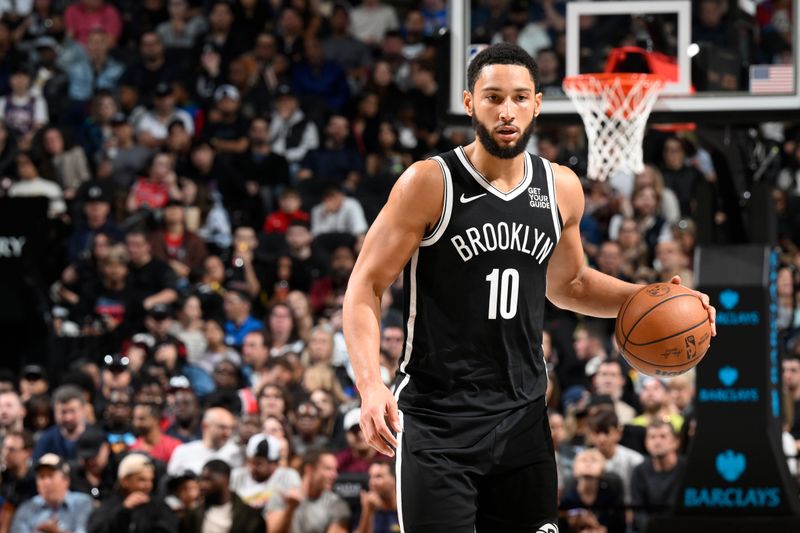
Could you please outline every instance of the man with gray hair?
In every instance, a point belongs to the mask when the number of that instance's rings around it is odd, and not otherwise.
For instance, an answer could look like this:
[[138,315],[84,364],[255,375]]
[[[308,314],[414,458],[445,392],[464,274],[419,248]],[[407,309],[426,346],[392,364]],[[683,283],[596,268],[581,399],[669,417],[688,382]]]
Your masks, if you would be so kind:
[[242,452],[231,438],[236,430],[237,419],[229,410],[219,407],[214,407],[205,412],[201,425],[202,435],[201,439],[182,444],[175,449],[168,464],[167,473],[172,476],[182,475],[187,470],[199,475],[207,462],[213,459],[221,459],[234,468],[243,465]]
[[54,411],[55,425],[43,431],[35,447],[33,457],[34,461],[48,453],[53,453],[66,460],[71,460],[77,458],[76,441],[86,428],[86,399],[82,390],[74,385],[63,385],[54,391],[52,403]]

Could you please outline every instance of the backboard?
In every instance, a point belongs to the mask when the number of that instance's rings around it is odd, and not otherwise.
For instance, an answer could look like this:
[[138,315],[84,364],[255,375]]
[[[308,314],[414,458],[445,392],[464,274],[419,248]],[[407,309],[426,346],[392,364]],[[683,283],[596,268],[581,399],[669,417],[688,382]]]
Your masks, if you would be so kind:
[[[463,121],[462,96],[468,59],[488,43],[505,41],[518,43],[535,57],[540,66],[544,99],[540,121],[577,121],[575,109],[560,87],[563,76],[603,71],[611,50],[623,46],[637,46],[656,53],[674,65],[677,75],[667,86],[651,115],[651,121],[705,120],[730,123],[800,118],[799,50],[800,0],[717,0],[595,1],[449,0],[449,63],[447,69],[447,115],[453,122]],[[634,63],[625,66],[626,72],[644,71]]]

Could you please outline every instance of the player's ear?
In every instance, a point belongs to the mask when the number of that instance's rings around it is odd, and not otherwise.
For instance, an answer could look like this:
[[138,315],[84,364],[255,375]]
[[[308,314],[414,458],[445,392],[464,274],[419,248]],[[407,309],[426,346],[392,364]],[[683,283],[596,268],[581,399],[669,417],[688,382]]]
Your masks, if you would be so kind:
[[473,113],[473,103],[472,94],[468,90],[464,90],[463,95],[463,103],[466,115],[471,117]]
[[535,105],[534,117],[538,117],[541,111],[542,100],[542,96],[543,96],[541,92],[537,92],[534,97]]

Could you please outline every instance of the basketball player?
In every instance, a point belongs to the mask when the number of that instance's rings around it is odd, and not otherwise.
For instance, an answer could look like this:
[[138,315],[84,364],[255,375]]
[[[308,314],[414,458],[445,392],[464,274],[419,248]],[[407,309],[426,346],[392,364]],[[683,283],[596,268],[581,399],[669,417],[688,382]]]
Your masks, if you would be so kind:
[[[477,132],[477,141],[411,166],[400,177],[385,206],[368,233],[350,281],[344,304],[344,330],[362,402],[360,424],[365,437],[378,451],[395,456],[398,513],[402,530],[407,533],[480,532],[557,532],[557,484],[554,454],[545,407],[546,373],[541,348],[544,297],[560,307],[598,317],[615,317],[626,298],[639,287],[586,268],[578,227],[585,203],[580,182],[569,169],[524,152],[541,105],[535,61],[520,47],[503,43],[486,48],[471,61],[463,104]],[[381,381],[379,358],[380,296],[404,267],[406,342],[393,394]],[[705,295],[698,294],[708,309],[713,327],[714,311]]]

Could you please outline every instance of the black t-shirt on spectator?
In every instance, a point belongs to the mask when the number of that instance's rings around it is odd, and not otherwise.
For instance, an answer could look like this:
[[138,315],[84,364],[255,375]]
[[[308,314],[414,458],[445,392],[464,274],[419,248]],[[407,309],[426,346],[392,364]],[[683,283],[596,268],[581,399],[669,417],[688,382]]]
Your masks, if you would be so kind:
[[11,472],[7,471],[3,472],[2,481],[0,485],[0,495],[6,503],[17,507],[25,501],[33,497],[37,494],[35,475],[31,468],[25,477],[21,478],[16,478]]
[[174,271],[164,262],[154,258],[150,262],[140,267],[131,264],[129,267],[128,286],[136,298],[144,299],[165,289],[174,289],[176,285],[176,277]]
[[234,165],[237,170],[245,181],[254,181],[263,186],[273,187],[280,185],[287,185],[289,182],[289,172],[287,160],[282,156],[271,152],[266,155],[257,154],[249,150],[236,158]]

